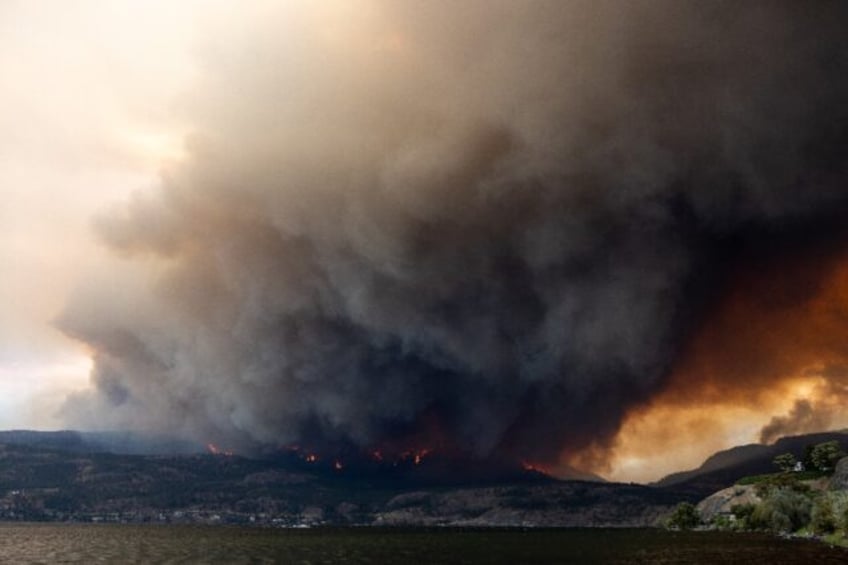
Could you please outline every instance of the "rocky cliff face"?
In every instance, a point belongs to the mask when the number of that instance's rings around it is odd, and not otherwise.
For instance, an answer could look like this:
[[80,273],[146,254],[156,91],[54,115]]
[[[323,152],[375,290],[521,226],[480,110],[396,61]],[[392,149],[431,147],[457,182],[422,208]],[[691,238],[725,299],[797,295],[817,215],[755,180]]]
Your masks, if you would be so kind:
[[761,502],[761,498],[756,494],[754,485],[736,485],[723,489],[709,496],[697,504],[697,509],[705,522],[712,521],[716,516],[730,514],[733,507],[740,504],[756,504]]

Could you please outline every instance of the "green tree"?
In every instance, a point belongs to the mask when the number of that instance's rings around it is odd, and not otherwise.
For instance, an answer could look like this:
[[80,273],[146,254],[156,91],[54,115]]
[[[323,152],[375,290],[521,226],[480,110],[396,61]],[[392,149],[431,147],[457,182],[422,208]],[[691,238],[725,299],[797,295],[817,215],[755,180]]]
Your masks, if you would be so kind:
[[688,502],[684,502],[677,505],[667,520],[666,525],[669,529],[690,530],[701,524],[701,518],[700,514],[695,506]]
[[811,459],[816,469],[823,472],[831,471],[838,460],[846,455],[841,449],[838,441],[833,440],[827,442],[821,443],[814,446],[811,452]]
[[793,470],[797,462],[795,456],[791,453],[784,453],[776,456],[773,460],[773,464],[777,467],[784,472],[789,472]]

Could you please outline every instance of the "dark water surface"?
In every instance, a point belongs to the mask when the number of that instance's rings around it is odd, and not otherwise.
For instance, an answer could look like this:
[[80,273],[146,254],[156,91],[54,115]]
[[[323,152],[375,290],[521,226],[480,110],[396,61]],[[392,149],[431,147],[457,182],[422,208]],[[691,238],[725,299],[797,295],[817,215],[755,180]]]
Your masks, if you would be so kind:
[[485,564],[558,563],[692,563],[796,564],[848,563],[848,551],[805,540],[785,540],[766,535],[710,532],[670,532],[640,529],[499,530],[427,529],[330,529],[288,530],[217,526],[95,525],[72,524],[0,524],[0,561],[5,563],[181,563],[404,564],[430,563]]

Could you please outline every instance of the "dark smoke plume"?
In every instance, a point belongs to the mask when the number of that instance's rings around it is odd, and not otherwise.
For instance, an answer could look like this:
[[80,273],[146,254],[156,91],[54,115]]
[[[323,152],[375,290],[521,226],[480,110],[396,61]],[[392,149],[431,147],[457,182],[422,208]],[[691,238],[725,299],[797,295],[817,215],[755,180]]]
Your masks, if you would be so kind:
[[424,436],[476,455],[497,453],[540,461],[608,446],[627,411],[659,391],[737,243],[791,226],[818,225],[848,211],[848,33],[848,4],[840,2],[500,2],[490,1],[364,3],[336,19],[320,8],[266,18],[242,37],[210,46],[191,112],[195,127],[188,160],[165,173],[160,187],[97,219],[98,232],[126,261],[123,271],[103,274],[75,296],[59,325],[95,351],[94,392],[70,398],[65,413],[77,425],[166,429],[227,445],[345,442],[366,446]]

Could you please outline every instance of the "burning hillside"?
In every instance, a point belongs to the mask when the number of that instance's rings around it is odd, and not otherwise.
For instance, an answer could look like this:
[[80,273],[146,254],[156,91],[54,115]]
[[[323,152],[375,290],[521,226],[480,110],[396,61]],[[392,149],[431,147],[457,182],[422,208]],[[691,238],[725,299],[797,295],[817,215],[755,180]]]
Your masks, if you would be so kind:
[[[295,445],[268,452],[262,458],[280,461],[284,467],[347,479],[364,479],[381,483],[391,483],[395,482],[437,485],[454,485],[485,482],[496,483],[552,481],[551,476],[534,466],[492,456],[482,457],[454,452],[442,452],[433,449],[423,448],[394,451],[374,448],[364,449],[351,445],[321,450],[304,448]],[[584,474],[574,474],[569,478],[584,478],[597,479]]]

